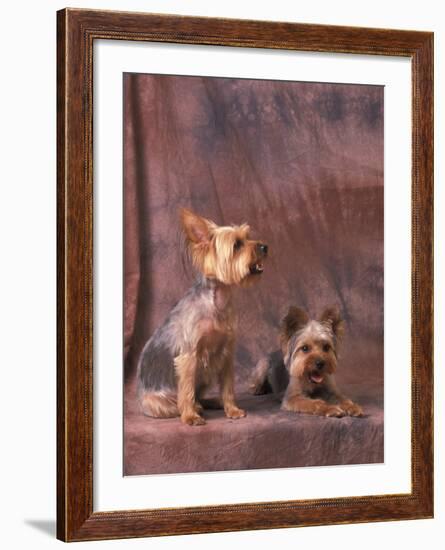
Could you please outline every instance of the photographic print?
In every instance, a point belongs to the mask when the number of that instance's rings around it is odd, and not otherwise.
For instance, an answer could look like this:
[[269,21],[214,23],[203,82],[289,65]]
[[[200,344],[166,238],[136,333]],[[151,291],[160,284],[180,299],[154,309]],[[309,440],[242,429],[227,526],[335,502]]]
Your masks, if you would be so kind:
[[57,12],[57,537],[63,542],[429,518],[433,517],[433,159],[433,32],[72,9]]
[[384,387],[384,86],[171,75],[124,73],[124,475],[137,475],[379,463],[384,461],[383,391]]

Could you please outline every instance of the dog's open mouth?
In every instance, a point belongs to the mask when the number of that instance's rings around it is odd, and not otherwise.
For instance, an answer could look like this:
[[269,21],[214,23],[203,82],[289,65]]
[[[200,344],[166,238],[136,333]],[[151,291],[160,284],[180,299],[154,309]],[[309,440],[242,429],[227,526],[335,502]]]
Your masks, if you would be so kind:
[[324,378],[323,375],[317,372],[313,372],[309,374],[309,378],[311,382],[315,384],[319,384],[322,383]]
[[259,261],[255,263],[250,265],[249,268],[250,274],[255,275],[260,274],[264,271],[263,263]]

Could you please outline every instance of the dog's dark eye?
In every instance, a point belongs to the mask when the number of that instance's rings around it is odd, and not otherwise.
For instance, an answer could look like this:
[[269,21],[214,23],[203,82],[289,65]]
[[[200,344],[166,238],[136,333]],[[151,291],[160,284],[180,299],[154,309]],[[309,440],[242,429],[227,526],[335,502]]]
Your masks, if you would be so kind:
[[307,353],[309,350],[309,346],[307,345],[303,345],[301,349],[304,353]]
[[330,349],[330,345],[328,344],[324,344],[323,346],[323,350],[324,352],[328,352]]
[[242,248],[243,244],[244,244],[242,240],[241,239],[237,239],[234,244],[234,250],[236,251]]

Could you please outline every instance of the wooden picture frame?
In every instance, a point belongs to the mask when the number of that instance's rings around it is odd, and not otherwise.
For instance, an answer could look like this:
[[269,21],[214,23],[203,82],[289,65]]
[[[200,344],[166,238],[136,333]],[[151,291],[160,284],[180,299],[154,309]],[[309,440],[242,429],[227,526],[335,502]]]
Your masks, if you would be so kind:
[[[58,259],[58,306],[57,537],[65,541],[74,541],[228,531],[425,518],[433,517],[433,274],[433,33],[426,32],[329,26],[69,9],[57,13],[57,89]],[[399,494],[179,508],[93,512],[93,164],[92,160],[93,82],[93,42],[99,40],[146,41],[277,49],[317,52],[334,52],[408,57],[412,64],[412,309],[411,354],[412,360],[411,493]]]

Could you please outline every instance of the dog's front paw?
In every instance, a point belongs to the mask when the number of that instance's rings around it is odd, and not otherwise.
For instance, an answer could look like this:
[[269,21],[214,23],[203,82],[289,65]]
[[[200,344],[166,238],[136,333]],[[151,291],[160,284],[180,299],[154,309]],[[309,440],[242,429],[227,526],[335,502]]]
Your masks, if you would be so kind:
[[225,413],[228,418],[234,419],[238,419],[246,416],[247,414],[245,411],[237,407],[231,407],[227,409],[226,409]]
[[193,426],[205,425],[206,423],[205,419],[203,417],[196,413],[192,414],[189,414],[181,416],[181,418],[182,422],[188,425]]
[[325,409],[323,414],[327,417],[335,417],[340,418],[345,416],[346,414],[345,410],[344,410],[338,406],[334,405],[328,405]]
[[363,414],[363,409],[357,404],[349,400],[346,401],[341,403],[341,407],[345,412],[347,415],[357,417],[362,417],[364,413]]

